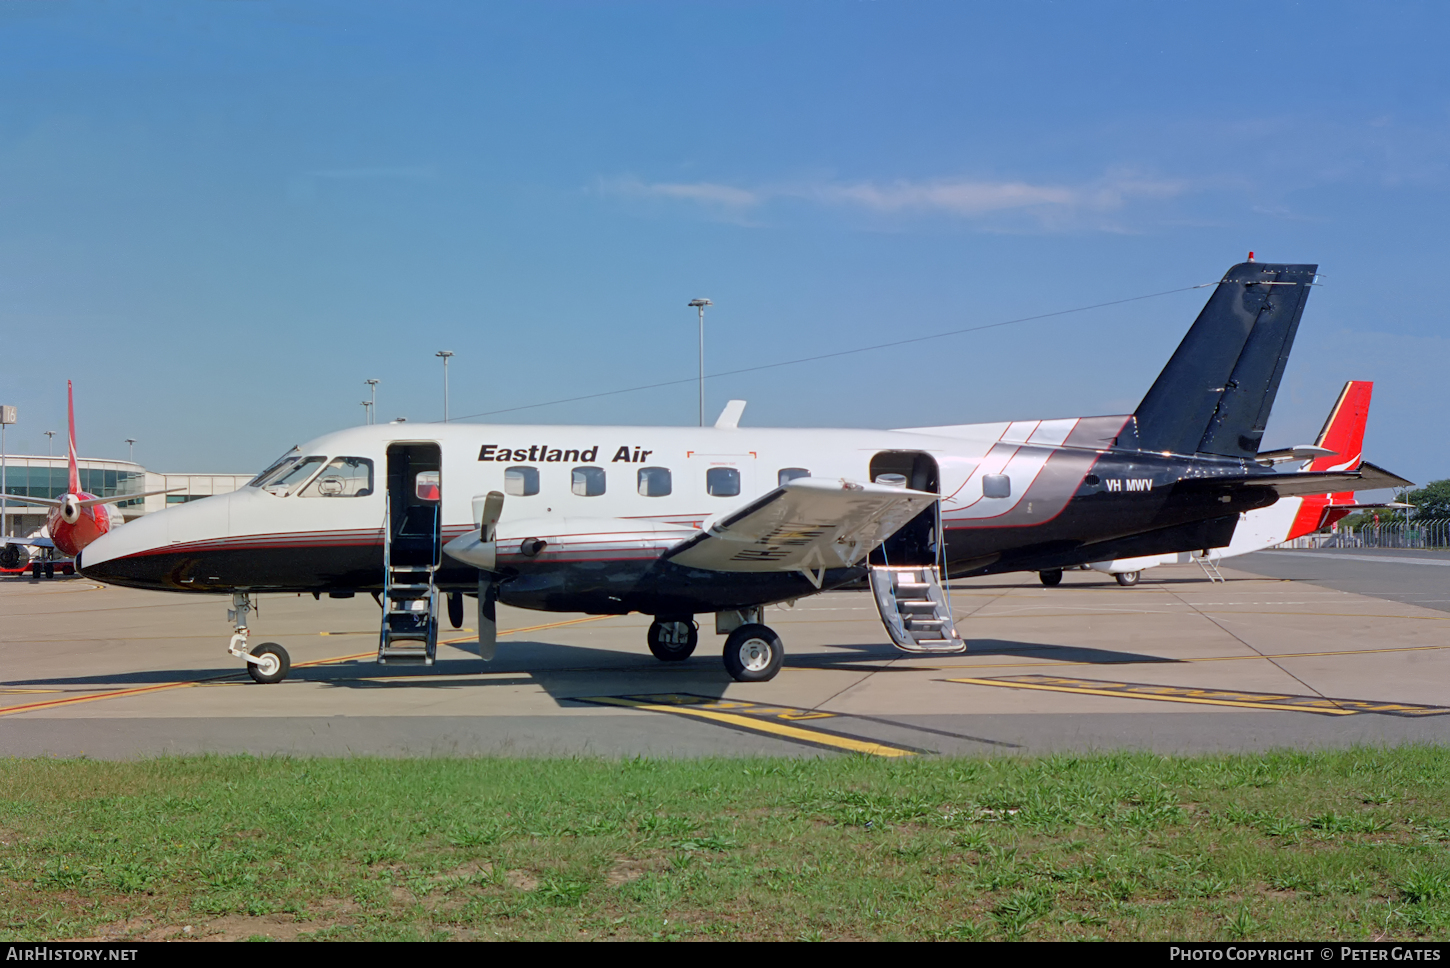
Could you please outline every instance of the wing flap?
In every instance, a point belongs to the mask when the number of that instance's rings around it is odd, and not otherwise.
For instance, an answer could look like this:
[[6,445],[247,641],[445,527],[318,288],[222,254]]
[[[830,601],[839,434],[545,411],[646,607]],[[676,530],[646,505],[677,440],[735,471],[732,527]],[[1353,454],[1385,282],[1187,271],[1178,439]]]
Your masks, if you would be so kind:
[[818,575],[828,569],[853,566],[937,499],[934,494],[885,485],[803,478],[789,482],[715,522],[665,555],[668,560],[688,567],[730,572],[776,572],[799,571]]

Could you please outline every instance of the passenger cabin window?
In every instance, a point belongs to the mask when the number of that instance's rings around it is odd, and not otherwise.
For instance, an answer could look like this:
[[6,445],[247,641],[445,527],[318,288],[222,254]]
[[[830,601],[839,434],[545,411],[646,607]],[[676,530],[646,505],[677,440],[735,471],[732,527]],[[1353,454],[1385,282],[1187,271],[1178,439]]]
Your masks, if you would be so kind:
[[708,470],[706,475],[707,493],[712,496],[727,497],[739,495],[741,489],[739,469],[728,467],[713,467]]
[[275,474],[272,480],[262,483],[264,488],[275,495],[284,497],[299,490],[327,459],[321,456],[313,456],[301,460],[279,475]]
[[367,459],[352,457],[340,457],[332,460],[309,486],[301,492],[301,497],[361,497],[373,494],[373,462]]
[[415,478],[415,495],[419,500],[428,501],[439,501],[441,497],[441,472],[435,470],[419,472]]
[[530,496],[539,493],[539,473],[537,468],[529,466],[506,467],[504,478],[505,486],[505,494],[511,496]]
[[809,478],[811,475],[809,469],[794,467],[783,468],[778,471],[778,485],[783,485],[790,481],[802,478]]
[[672,477],[671,472],[668,468],[660,467],[645,467],[638,470],[638,492],[640,496],[651,497],[669,496],[672,491]]
[[604,494],[606,485],[605,470],[600,467],[583,466],[573,468],[571,474],[571,486],[573,494],[579,496],[599,496]]

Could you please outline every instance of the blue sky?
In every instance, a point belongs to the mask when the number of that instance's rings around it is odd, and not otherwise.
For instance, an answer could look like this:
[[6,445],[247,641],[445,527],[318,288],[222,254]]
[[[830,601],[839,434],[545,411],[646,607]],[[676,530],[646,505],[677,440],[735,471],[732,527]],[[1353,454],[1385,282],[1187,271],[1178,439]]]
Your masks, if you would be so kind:
[[[1326,285],[1313,293],[1265,444],[1309,441],[1345,379],[1375,379],[1368,455],[1417,481],[1450,476],[1442,414],[1450,347],[1444,300],[1450,170],[1449,8],[1435,4],[546,3],[37,2],[0,3],[0,400],[21,407],[9,449],[45,453],[44,429],[64,429],[64,380],[76,381],[81,452],[122,457],[132,436],[138,460],[157,470],[250,471],[293,443],[363,419],[364,378],[379,378],[379,417],[441,417],[440,349],[453,349],[451,411],[462,416],[695,375],[696,333],[691,297],[708,296],[708,369],[728,370],[1207,283],[1252,249],[1264,260],[1319,263]],[[710,416],[730,397],[748,398],[747,425],[894,426],[1131,411],[1204,302],[1202,289],[926,343],[709,381]],[[512,422],[694,423],[696,386],[687,384],[489,417]]]

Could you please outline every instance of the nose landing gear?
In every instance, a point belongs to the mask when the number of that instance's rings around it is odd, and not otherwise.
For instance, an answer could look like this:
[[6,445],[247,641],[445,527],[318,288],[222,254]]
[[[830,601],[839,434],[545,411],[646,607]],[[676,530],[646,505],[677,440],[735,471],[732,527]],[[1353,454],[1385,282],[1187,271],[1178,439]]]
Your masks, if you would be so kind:
[[228,610],[228,620],[234,622],[234,631],[227,651],[232,655],[246,660],[248,673],[258,684],[268,684],[282,681],[290,671],[290,658],[286,650],[278,643],[264,643],[252,649],[248,643],[249,631],[247,617],[254,607],[249,592],[244,590],[233,593],[233,608]]

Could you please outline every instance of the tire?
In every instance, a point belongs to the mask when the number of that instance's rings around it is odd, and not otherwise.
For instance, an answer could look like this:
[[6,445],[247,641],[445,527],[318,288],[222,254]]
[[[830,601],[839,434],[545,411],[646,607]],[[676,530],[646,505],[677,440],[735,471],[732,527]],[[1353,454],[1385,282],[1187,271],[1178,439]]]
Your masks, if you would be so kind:
[[55,576],[55,567],[53,563],[47,562],[44,566],[44,571],[46,579],[53,579]]
[[35,562],[31,564],[32,579],[38,580],[41,576],[42,572],[42,564],[38,562]]
[[66,564],[62,566],[62,574],[66,576],[70,576],[75,574],[75,566],[72,564]]
[[1061,584],[1064,572],[1060,569],[1053,569],[1039,572],[1039,578],[1042,584],[1047,587],[1055,587]]
[[447,608],[449,620],[452,628],[457,629],[462,627],[464,619],[464,597],[462,593],[452,592],[447,595]]
[[1132,572],[1116,573],[1115,577],[1119,585],[1126,587],[1136,585],[1140,579],[1141,573],[1137,571]]
[[[647,634],[647,643],[652,654],[663,662],[683,661],[692,655],[698,645],[698,627],[691,617],[656,617]],[[684,633],[682,636],[680,626],[684,626]]]
[[727,638],[723,652],[724,665],[733,679],[742,682],[761,682],[773,679],[782,665],[784,650],[780,639],[770,628],[759,624],[745,624],[734,630]]
[[290,671],[290,657],[285,649],[277,643],[265,643],[250,651],[252,655],[265,660],[263,665],[247,662],[247,671],[258,684],[269,684],[283,681]]

